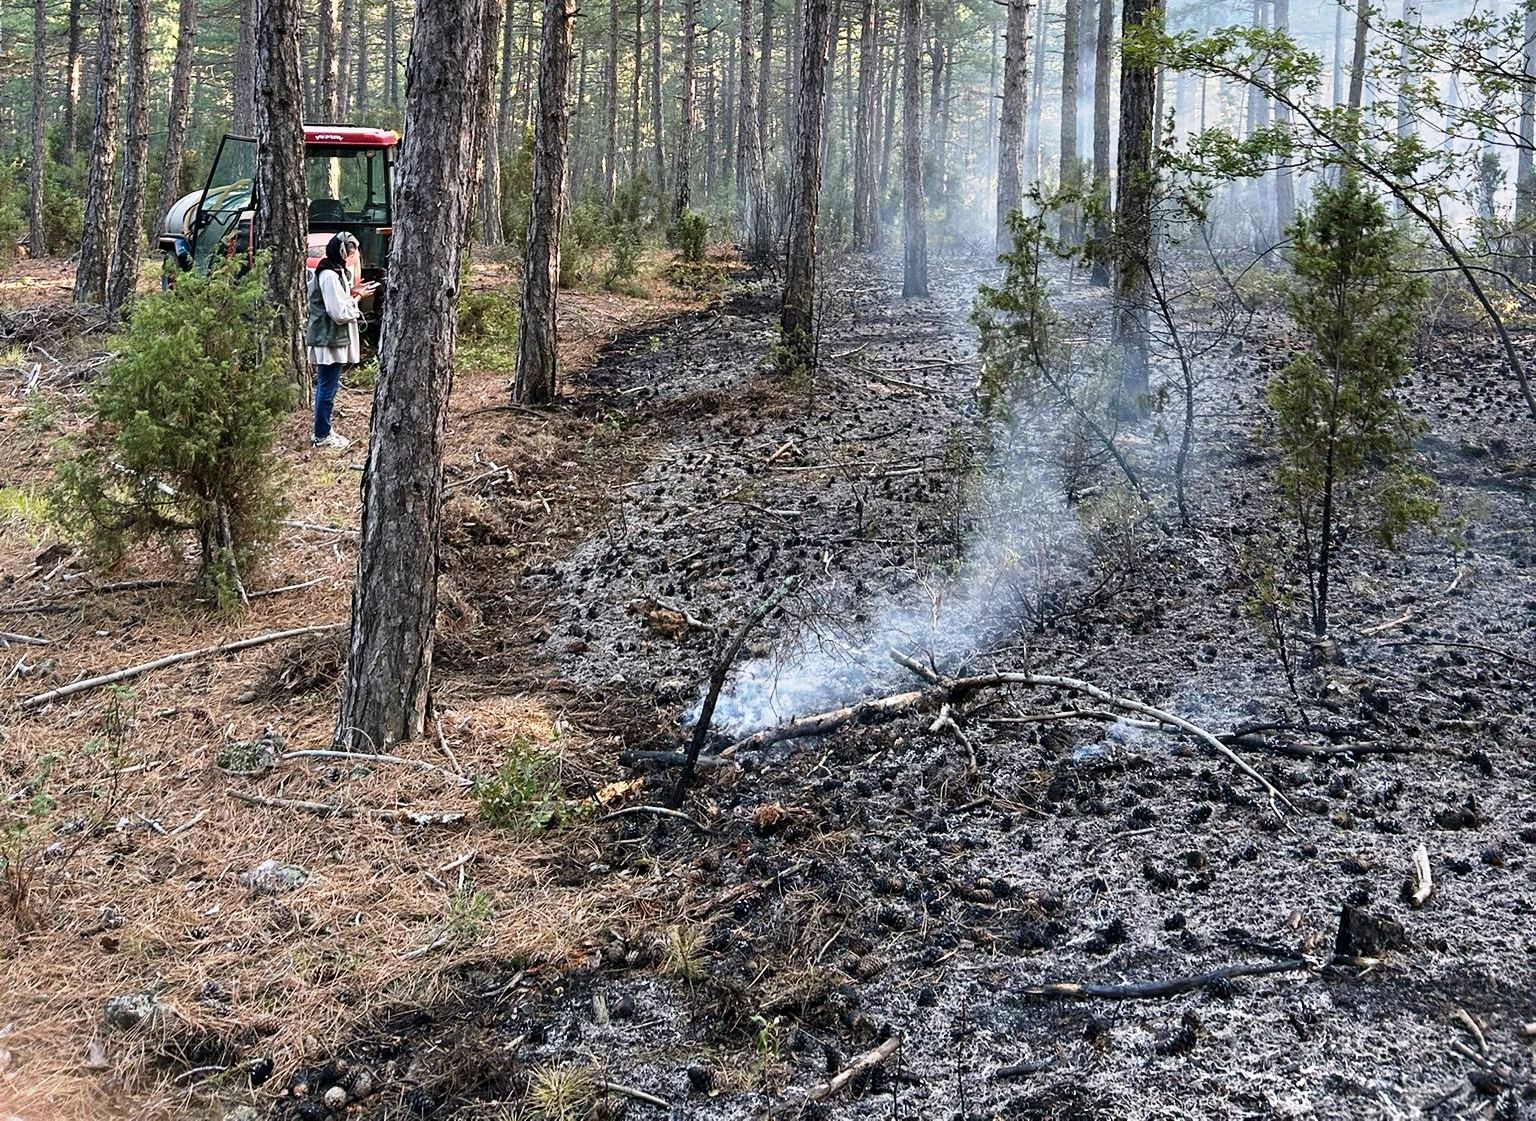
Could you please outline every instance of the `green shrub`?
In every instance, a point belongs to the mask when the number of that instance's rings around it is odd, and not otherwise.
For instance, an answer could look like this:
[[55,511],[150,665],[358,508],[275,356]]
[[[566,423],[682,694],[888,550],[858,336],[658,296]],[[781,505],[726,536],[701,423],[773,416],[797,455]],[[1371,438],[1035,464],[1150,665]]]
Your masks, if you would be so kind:
[[604,286],[608,289],[622,288],[637,275],[642,247],[642,242],[635,228],[626,224],[616,228],[612,241],[609,263],[604,273]]
[[113,563],[136,543],[155,540],[179,555],[189,535],[197,544],[198,578],[226,605],[236,593],[240,572],[275,533],[284,506],[272,452],[280,422],[292,404],[296,386],[285,377],[280,347],[270,345],[273,317],[264,289],[265,259],[261,257],[243,277],[230,266],[205,277],[183,273],[175,289],[140,300],[127,327],[114,341],[116,357],[91,392],[91,426],[77,457],[61,465],[55,503],[62,525],[104,562]]
[[15,248],[24,226],[24,208],[26,200],[25,190],[18,186],[18,179],[15,165],[0,163],[0,272],[5,271],[15,259]]
[[467,292],[460,298],[458,316],[459,357],[467,367],[484,370],[511,370],[515,365],[519,311],[515,297],[504,291]]
[[673,242],[679,250],[683,261],[690,263],[700,263],[705,260],[710,223],[704,215],[690,211],[686,211],[677,218],[673,228]]
[[560,785],[558,760],[555,755],[519,738],[513,741],[499,769],[493,775],[478,777],[472,789],[482,819],[486,824],[525,835],[539,833],[556,825],[567,805]]
[[593,279],[595,264],[599,252],[607,243],[611,233],[606,216],[601,206],[584,201],[572,207],[566,215],[562,226],[559,286],[563,288],[572,288]]

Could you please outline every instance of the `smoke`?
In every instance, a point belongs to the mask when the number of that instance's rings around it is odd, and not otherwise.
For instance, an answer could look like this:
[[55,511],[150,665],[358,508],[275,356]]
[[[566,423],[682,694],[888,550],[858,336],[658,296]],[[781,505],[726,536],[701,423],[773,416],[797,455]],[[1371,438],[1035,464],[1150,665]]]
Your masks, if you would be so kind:
[[1077,509],[1068,504],[1059,471],[1047,451],[1058,438],[1021,426],[1005,433],[988,470],[974,487],[964,520],[971,533],[958,559],[942,571],[903,568],[893,586],[871,600],[860,595],[861,581],[845,578],[820,586],[812,610],[803,613],[801,628],[774,655],[739,663],[718,701],[713,725],[731,734],[741,734],[850,703],[872,693],[883,692],[904,673],[887,656],[891,647],[933,660],[942,671],[964,663],[1006,634],[1046,617],[1064,590],[1092,566],[1089,536]]

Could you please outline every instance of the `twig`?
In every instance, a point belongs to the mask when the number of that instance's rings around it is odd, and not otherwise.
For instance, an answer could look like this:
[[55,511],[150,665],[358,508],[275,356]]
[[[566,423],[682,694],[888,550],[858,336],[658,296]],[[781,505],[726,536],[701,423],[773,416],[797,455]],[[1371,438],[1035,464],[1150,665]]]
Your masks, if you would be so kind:
[[361,534],[359,530],[330,526],[319,523],[303,520],[283,520],[280,524],[286,527],[295,528],[343,536],[357,537]]
[[401,808],[353,807],[336,804],[255,795],[235,790],[227,790],[228,795],[236,800],[258,807],[291,809],[318,814],[322,816],[371,817],[381,820],[421,825],[451,825],[460,823],[469,816],[463,811],[414,811]]
[[1026,987],[1023,991],[1027,995],[1061,999],[1098,999],[1121,1000],[1166,997],[1207,988],[1236,978],[1298,971],[1307,967],[1306,961],[1298,958],[1282,961],[1230,966],[1206,973],[1161,981],[1122,984],[1054,983]]
[[1432,646],[1471,649],[1490,653],[1536,670],[1536,660],[1529,659],[1500,648],[1484,644],[1461,641],[1423,639],[1403,639],[1384,642],[1380,644],[1389,647],[1424,646]]
[[685,821],[702,833],[710,833],[710,830],[685,812],[668,807],[653,805],[640,805],[624,808],[601,815],[595,820],[603,822],[623,817],[644,814],[671,817]]
[[978,769],[977,759],[974,748],[969,739],[953,718],[951,705],[944,703],[938,716],[929,727],[929,733],[934,734],[942,730],[948,730],[965,750],[968,757],[968,774],[975,775]]
[[1422,842],[1417,847],[1412,857],[1414,890],[1411,897],[1411,902],[1414,908],[1422,907],[1434,893],[1434,886],[1427,848]]
[[425,761],[391,755],[324,749],[305,749],[284,753],[279,760],[284,762],[296,759],[309,758],[345,760],[352,762],[370,762],[397,763],[439,773],[460,786],[470,785],[470,780],[460,774],[456,774],[438,765]]
[[672,1108],[671,1103],[661,1098],[635,1088],[616,1083],[604,1081],[598,1084],[605,1091],[627,1097],[668,1110]]
[[279,595],[285,593],[309,588],[328,581],[332,578],[328,576],[321,576],[308,581],[283,586],[274,588],[248,592],[248,599],[255,599]]
[[131,679],[149,672],[199,658],[234,652],[293,637],[330,632],[345,627],[346,622],[326,625],[311,626],[261,634],[241,640],[169,655],[106,674],[84,679],[22,700],[18,706],[23,710],[32,710],[52,702],[78,693]]
[[1458,1006],[1454,1010],[1453,1016],[1465,1027],[1475,1040],[1480,1053],[1486,1054],[1488,1049],[1486,1039],[1480,1026],[1474,1018],[1463,1008]]
[[51,640],[41,637],[4,631],[0,631],[0,645],[8,645],[12,643],[28,645],[44,646],[52,644]]
[[902,1036],[894,1035],[875,1048],[859,1056],[844,1069],[828,1080],[812,1088],[806,1095],[806,1101],[818,1101],[834,1095],[848,1085],[857,1074],[880,1064],[890,1057],[901,1046]]

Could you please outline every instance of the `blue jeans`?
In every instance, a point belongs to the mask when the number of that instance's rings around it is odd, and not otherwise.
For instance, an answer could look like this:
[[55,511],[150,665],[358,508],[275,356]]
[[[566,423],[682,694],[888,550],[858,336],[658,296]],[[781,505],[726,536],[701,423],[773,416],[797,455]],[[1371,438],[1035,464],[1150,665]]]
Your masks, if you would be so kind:
[[323,439],[330,435],[333,404],[338,390],[343,367],[342,363],[316,364],[316,389],[314,399],[314,438]]

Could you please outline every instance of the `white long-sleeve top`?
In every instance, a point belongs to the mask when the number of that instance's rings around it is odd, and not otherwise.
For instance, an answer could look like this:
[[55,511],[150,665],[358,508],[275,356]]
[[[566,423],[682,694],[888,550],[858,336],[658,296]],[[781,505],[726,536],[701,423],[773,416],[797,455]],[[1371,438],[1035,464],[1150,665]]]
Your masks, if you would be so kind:
[[316,365],[339,363],[355,365],[361,361],[358,323],[362,315],[350,291],[350,286],[335,269],[325,269],[317,275],[328,316],[337,323],[345,323],[348,327],[348,341],[346,345],[332,347],[312,346],[308,348],[310,361]]

